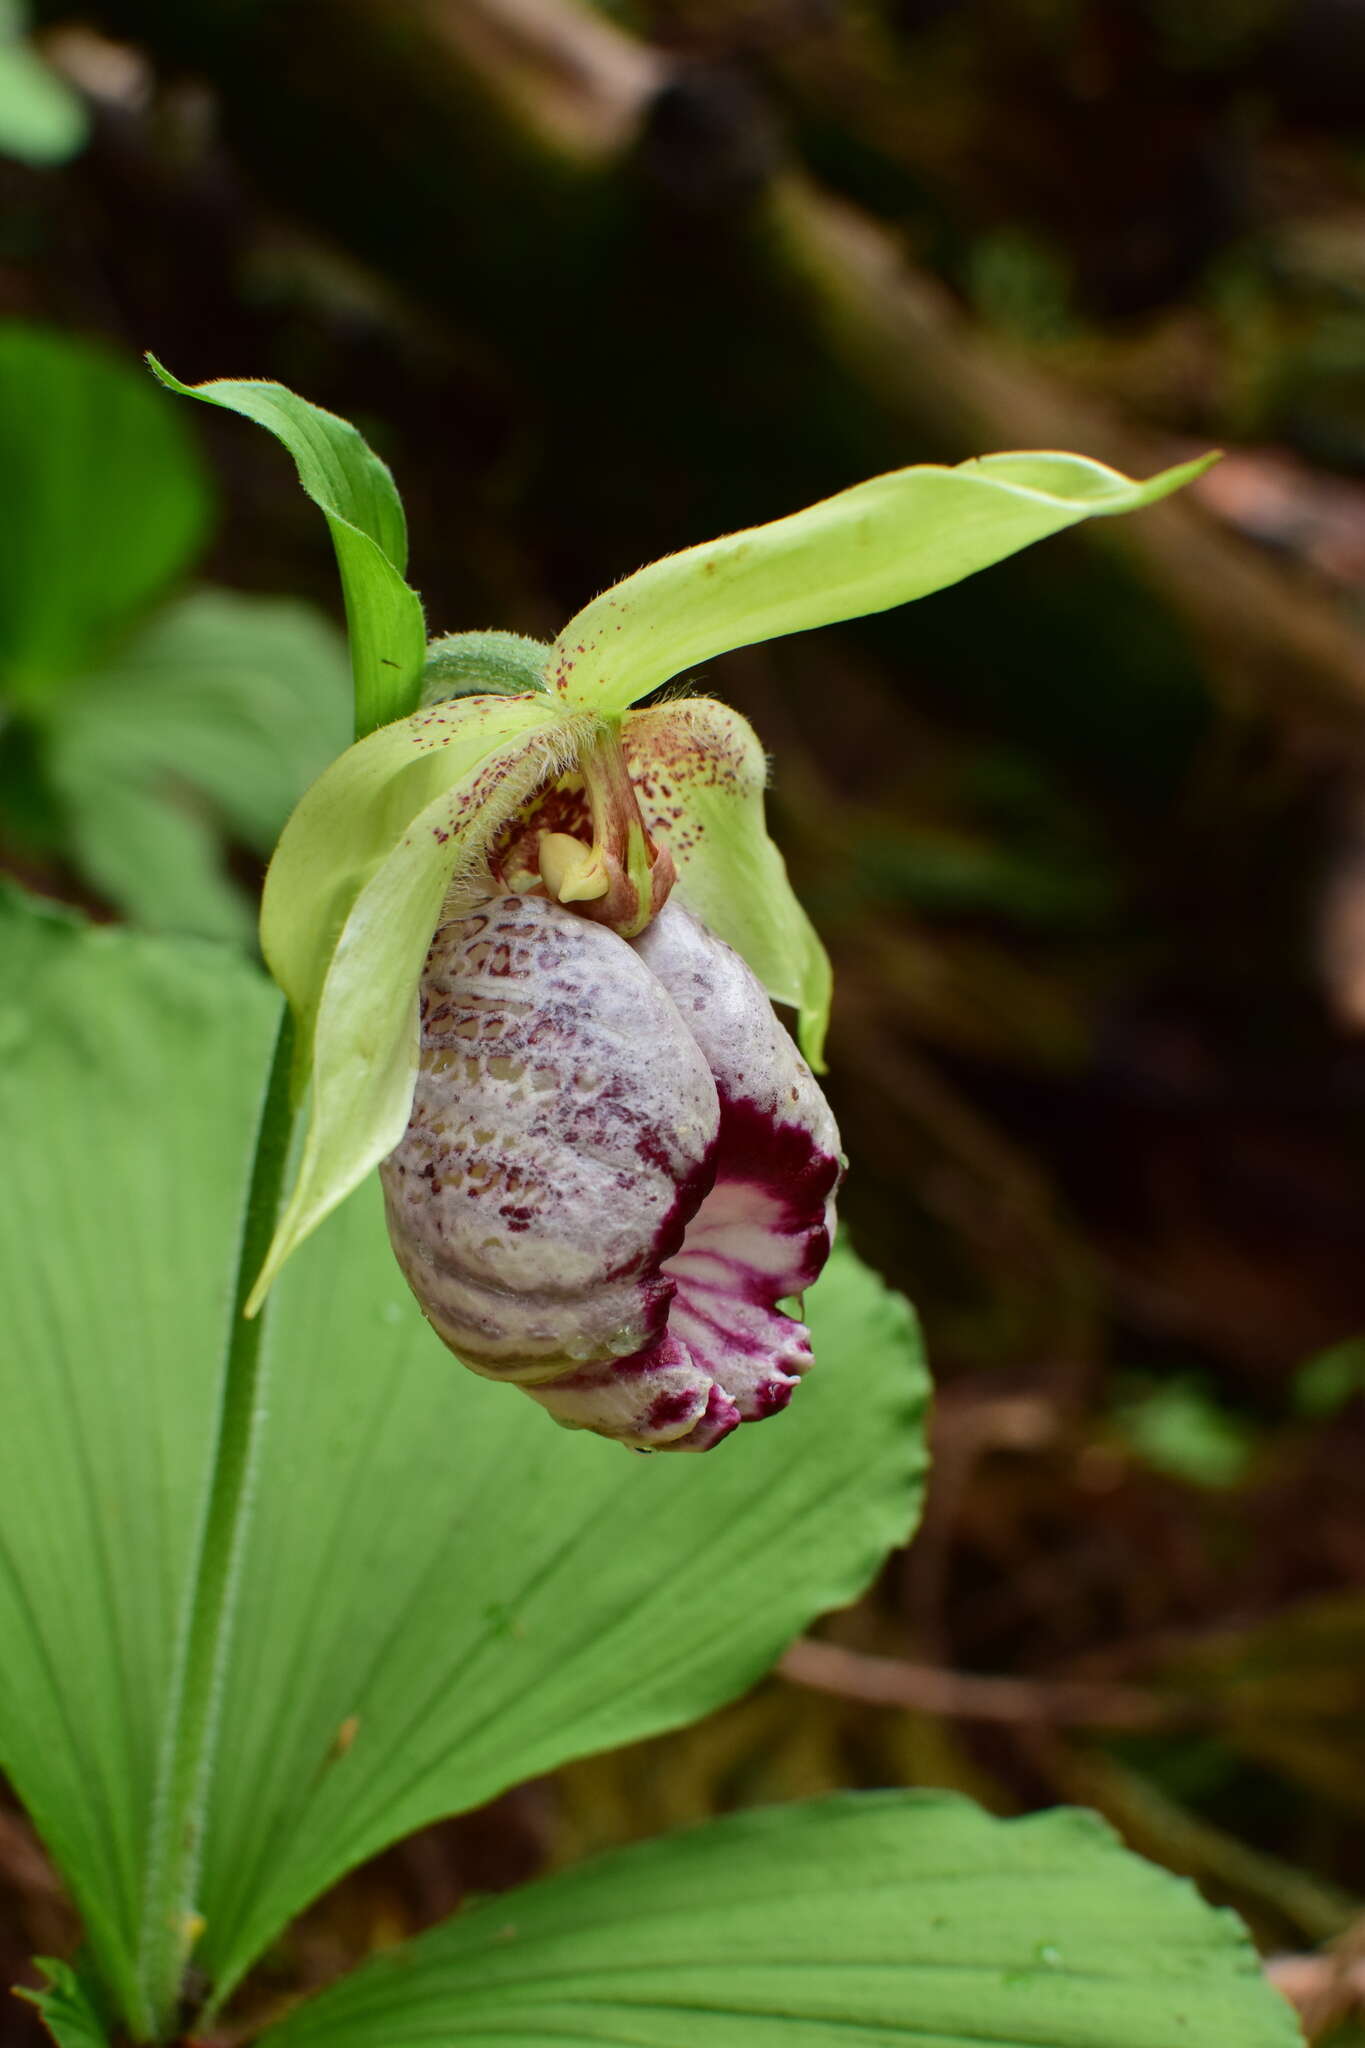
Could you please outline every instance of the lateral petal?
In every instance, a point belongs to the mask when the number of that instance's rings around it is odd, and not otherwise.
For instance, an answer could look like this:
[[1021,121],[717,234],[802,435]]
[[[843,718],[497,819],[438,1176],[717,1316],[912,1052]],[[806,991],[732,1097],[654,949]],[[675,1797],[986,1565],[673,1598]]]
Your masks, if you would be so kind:
[[667,845],[677,868],[677,894],[711,932],[738,952],[761,981],[769,997],[797,1010],[802,1049],[816,1070],[821,1068],[833,977],[824,947],[792,888],[781,853],[767,834],[764,813],[766,758],[751,725],[730,707],[711,699],[691,698],[629,714],[623,722],[622,745],[646,825],[652,836]]

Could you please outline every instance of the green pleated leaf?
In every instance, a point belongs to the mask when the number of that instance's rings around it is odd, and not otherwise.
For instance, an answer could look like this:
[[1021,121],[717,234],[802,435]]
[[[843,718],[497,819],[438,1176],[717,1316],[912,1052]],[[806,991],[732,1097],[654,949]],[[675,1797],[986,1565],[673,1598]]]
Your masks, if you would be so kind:
[[566,1759],[686,1722],[754,1681],[814,1615],[855,1598],[918,1511],[926,1382],[909,1313],[847,1252],[839,1252],[805,1303],[818,1363],[782,1419],[744,1430],[704,1460],[633,1457],[597,1438],[561,1432],[521,1396],[456,1367],[422,1324],[391,1262],[372,1182],[299,1253],[272,1298],[270,1429],[244,1573],[240,1643],[224,1703],[224,1745],[213,1800],[198,1963],[229,1985],[300,1907],[353,1864],[434,1817],[481,1804],[506,1787]]
[[260,925],[266,958],[294,1011],[297,1029],[296,1078],[307,1091],[308,1126],[297,1175],[249,1307],[253,1314],[290,1253],[397,1143],[406,1125],[418,1065],[417,989],[423,962],[453,877],[476,862],[497,827],[568,755],[576,724],[544,693],[456,699],[375,731],[333,762],[290,818],[267,876]]
[[0,504],[5,540],[0,552],[0,698],[33,707],[70,674],[95,666],[194,557],[206,532],[210,505],[195,453],[183,425],[136,370],[93,344],[20,322],[0,326]]
[[265,2033],[261,2048],[748,2048],[1106,2048],[1291,2048],[1303,2040],[1290,2008],[1266,1982],[1237,1919],[1203,1905],[1191,1886],[1125,1852],[1096,1816],[1069,1810],[1002,1823],[952,1794],[856,1794],[738,1816],[614,1855],[544,1883],[478,1904],[430,1935],[378,1958]]
[[6,1304],[0,1374],[0,1764],[27,1803],[76,1900],[102,1974],[125,2011],[134,1999],[133,1960],[143,1905],[144,1852],[171,1662],[211,1455],[243,1187],[279,998],[229,950],[169,943],[34,910],[0,893],[0,955],[10,968],[0,1006],[0,1120],[7,1168],[0,1178],[0,1296]]
[[1155,502],[1201,473],[1215,457],[1180,465],[1140,484],[1088,458],[1048,451],[985,456],[952,468],[924,465],[889,472],[778,521],[702,544],[653,563],[594,599],[565,626],[552,651],[546,678],[569,704],[603,713],[620,712],[658,686],[725,651],[892,607],[944,588],[1060,530],[1094,516],[1124,513]]
[[82,147],[88,136],[89,122],[81,98],[23,38],[28,11],[15,0],[0,0],[0,153],[39,168],[65,162]]
[[225,840],[239,843],[265,857],[302,792],[348,742],[351,715],[350,682],[344,649],[332,625],[304,605],[204,589],[166,607],[109,662],[52,697],[41,719],[44,766],[66,813],[65,852],[100,892],[126,916],[145,925],[249,942],[255,931],[254,907],[228,871]]
[[[373,1179],[318,1231],[284,1273],[264,1312],[260,1436],[202,1828],[197,1969],[227,1988],[298,1911],[350,1866],[402,1834],[562,1760],[687,1721],[743,1689],[817,1613],[855,1597],[916,1516],[923,1466],[924,1376],[909,1312],[844,1251],[807,1300],[818,1363],[789,1410],[697,1460],[636,1458],[594,1438],[561,1432],[527,1399],[459,1368],[424,1323],[391,1259]],[[136,2011],[147,1851],[177,1638],[208,1484],[251,1135],[279,1011],[275,994],[232,951],[79,925],[0,898],[0,949],[21,968],[0,1014],[0,1119],[7,1165],[0,1187],[0,1281],[8,1327],[0,1358],[0,1759],[31,1811],[82,1909],[98,1967],[125,2013]]]
[[269,430],[292,455],[303,488],[325,515],[333,540],[345,598],[355,686],[354,728],[357,738],[412,711],[416,701],[427,646],[421,601],[405,580],[408,535],[402,505],[390,471],[349,423],[270,381],[222,379],[195,386],[182,384],[149,355],[148,360],[157,377],[171,390],[241,414]]

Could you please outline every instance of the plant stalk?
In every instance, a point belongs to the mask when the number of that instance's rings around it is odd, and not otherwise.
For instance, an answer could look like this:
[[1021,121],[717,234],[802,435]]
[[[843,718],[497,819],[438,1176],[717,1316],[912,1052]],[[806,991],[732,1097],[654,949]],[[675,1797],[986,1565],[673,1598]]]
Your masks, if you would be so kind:
[[264,1401],[262,1344],[269,1303],[256,1318],[246,1319],[243,1306],[268,1249],[279,1208],[294,1125],[290,1094],[293,1023],[286,1007],[282,1016],[259,1122],[243,1223],[211,1481],[179,1638],[151,1823],[138,1962],[139,2010],[130,2016],[137,2040],[166,2041],[178,2033],[186,1967],[202,1926],[196,1907],[208,1797]]

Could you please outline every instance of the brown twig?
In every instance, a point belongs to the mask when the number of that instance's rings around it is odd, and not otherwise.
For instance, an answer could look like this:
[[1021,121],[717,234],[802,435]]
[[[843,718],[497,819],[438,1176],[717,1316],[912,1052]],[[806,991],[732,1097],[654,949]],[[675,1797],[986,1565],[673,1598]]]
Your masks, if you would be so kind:
[[1273,1958],[1265,1965],[1268,1978],[1295,2009],[1311,2042],[1317,2040],[1349,2019],[1365,2011],[1365,1960],[1351,1959],[1334,1949],[1318,1954],[1287,1955]]
[[956,1719],[1009,1724],[1050,1724],[1132,1730],[1184,1726],[1197,1716],[1197,1707],[1187,1700],[1133,1689],[1078,1681],[984,1676],[855,1651],[833,1643],[805,1639],[791,1646],[777,1667],[781,1675],[793,1683],[846,1698]]
[[1267,1964],[1267,1975],[1298,2012],[1310,2040],[1316,2041],[1348,2020],[1365,2015],[1365,1917],[1357,1917],[1344,1931],[1315,1954],[1290,1954],[1271,1958]]

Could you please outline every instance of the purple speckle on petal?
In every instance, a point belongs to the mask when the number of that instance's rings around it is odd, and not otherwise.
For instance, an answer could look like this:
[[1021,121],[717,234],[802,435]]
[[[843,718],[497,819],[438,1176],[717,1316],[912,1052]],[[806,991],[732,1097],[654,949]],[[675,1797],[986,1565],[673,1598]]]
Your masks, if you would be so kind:
[[813,1361],[808,1331],[777,1305],[811,1285],[827,1257],[840,1162],[837,1133],[820,1091],[748,966],[678,905],[670,903],[633,944],[541,895],[496,895],[438,930],[423,979],[420,1071],[407,1132],[382,1169],[391,1235],[400,1263],[438,1336],[484,1375],[516,1382],[568,1429],[588,1429],[637,1449],[708,1450],[743,1423],[778,1414]]

